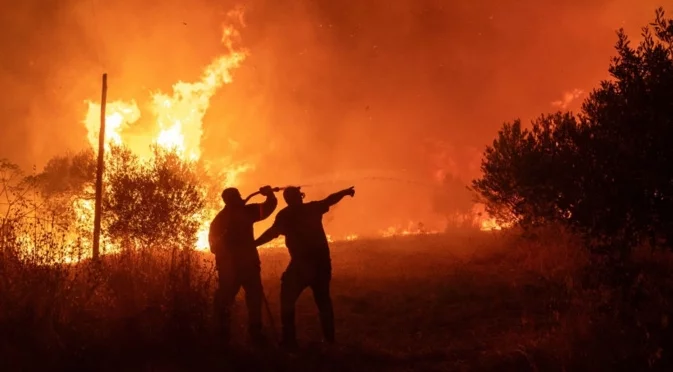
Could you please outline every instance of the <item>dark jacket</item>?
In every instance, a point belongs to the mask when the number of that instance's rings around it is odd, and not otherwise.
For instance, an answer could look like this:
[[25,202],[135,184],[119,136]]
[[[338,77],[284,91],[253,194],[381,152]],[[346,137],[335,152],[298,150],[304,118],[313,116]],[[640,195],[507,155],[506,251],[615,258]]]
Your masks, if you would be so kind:
[[255,242],[253,224],[269,217],[275,209],[278,203],[276,197],[272,194],[263,203],[259,203],[236,206],[227,205],[218,213],[211,223],[209,233],[210,251],[215,254],[218,264],[224,260],[233,262],[238,266],[248,264],[259,265],[260,261]]

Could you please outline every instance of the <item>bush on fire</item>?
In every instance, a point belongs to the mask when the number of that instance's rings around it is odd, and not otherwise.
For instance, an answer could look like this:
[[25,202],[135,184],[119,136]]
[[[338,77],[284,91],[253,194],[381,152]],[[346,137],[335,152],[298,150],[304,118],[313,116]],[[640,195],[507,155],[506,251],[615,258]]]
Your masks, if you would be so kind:
[[143,162],[126,148],[112,147],[110,160],[107,164],[107,182],[104,200],[105,220],[109,236],[118,242],[144,248],[174,248],[195,247],[196,235],[200,226],[205,204],[204,197],[192,164],[184,161],[176,154],[156,147],[153,156],[148,162]]
[[[124,248],[175,248],[194,247],[205,204],[204,190],[198,180],[196,166],[181,159],[176,153],[158,148],[153,149],[153,156],[147,160],[142,160],[125,147],[112,146],[106,157],[105,178],[103,200],[103,228],[107,237]],[[94,191],[96,163],[94,151],[88,150],[75,154],[69,154],[53,158],[38,176],[41,193],[55,211],[60,204],[65,211],[60,214],[63,224],[72,224],[77,217],[72,202],[77,199],[94,200]]]

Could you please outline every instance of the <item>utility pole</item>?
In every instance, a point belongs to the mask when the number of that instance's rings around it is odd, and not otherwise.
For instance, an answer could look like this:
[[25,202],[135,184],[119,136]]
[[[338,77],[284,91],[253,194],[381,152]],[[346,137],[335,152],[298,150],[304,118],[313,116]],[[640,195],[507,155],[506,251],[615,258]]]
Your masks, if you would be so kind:
[[102,197],[103,187],[102,189],[104,166],[104,156],[106,109],[107,83],[107,74],[105,73],[102,77],[102,86],[101,109],[99,141],[97,169],[96,178],[95,201],[94,222],[92,259],[98,262],[100,251],[99,247],[100,243],[101,217]]

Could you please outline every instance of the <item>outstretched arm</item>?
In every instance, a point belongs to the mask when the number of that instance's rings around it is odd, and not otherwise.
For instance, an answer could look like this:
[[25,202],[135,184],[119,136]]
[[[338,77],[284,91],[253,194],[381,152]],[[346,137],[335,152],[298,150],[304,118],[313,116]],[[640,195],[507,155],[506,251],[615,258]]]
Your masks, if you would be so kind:
[[353,197],[355,193],[354,186],[351,187],[337,192],[330,195],[321,201],[320,201],[324,206],[328,208],[336,204],[342,200],[345,196],[349,195]]
[[260,246],[265,244],[273,240],[279,236],[280,232],[276,225],[274,224],[257,238],[255,241],[255,246]]

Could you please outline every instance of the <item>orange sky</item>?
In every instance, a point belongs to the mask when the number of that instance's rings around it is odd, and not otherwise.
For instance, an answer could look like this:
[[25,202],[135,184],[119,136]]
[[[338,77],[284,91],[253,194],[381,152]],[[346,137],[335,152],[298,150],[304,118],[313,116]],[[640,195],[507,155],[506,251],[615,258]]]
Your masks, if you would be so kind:
[[[232,156],[235,160],[254,162],[258,169],[244,178],[244,195],[261,183],[276,183],[342,180],[329,187],[349,186],[345,179],[384,174],[427,183],[432,174],[442,168],[467,180],[476,175],[480,151],[491,141],[502,122],[519,117],[526,119],[557,109],[551,104],[575,89],[589,91],[604,78],[616,38],[614,30],[623,26],[634,36],[653,18],[655,6],[670,4],[650,0],[628,1],[563,0],[547,6],[538,1],[479,1],[399,0],[395,1],[253,0],[246,2],[246,25],[241,31],[243,45],[251,52],[241,68],[234,71],[234,82],[217,93],[204,120],[203,157]],[[153,91],[168,91],[177,80],[197,80],[203,67],[224,50],[220,42],[223,16],[239,2],[218,0],[76,1],[0,0],[0,84],[3,88],[0,101],[0,157],[6,157],[28,168],[35,163],[39,168],[53,155],[87,146],[84,117],[87,99],[99,100],[100,74],[109,73],[109,99],[136,99],[143,109]],[[373,227],[428,216],[433,188],[412,183],[358,180],[359,202],[345,202],[332,222],[334,230],[350,230],[354,223]],[[306,189],[309,198],[323,196],[330,187]],[[142,132],[150,118],[143,118],[132,130]]]

